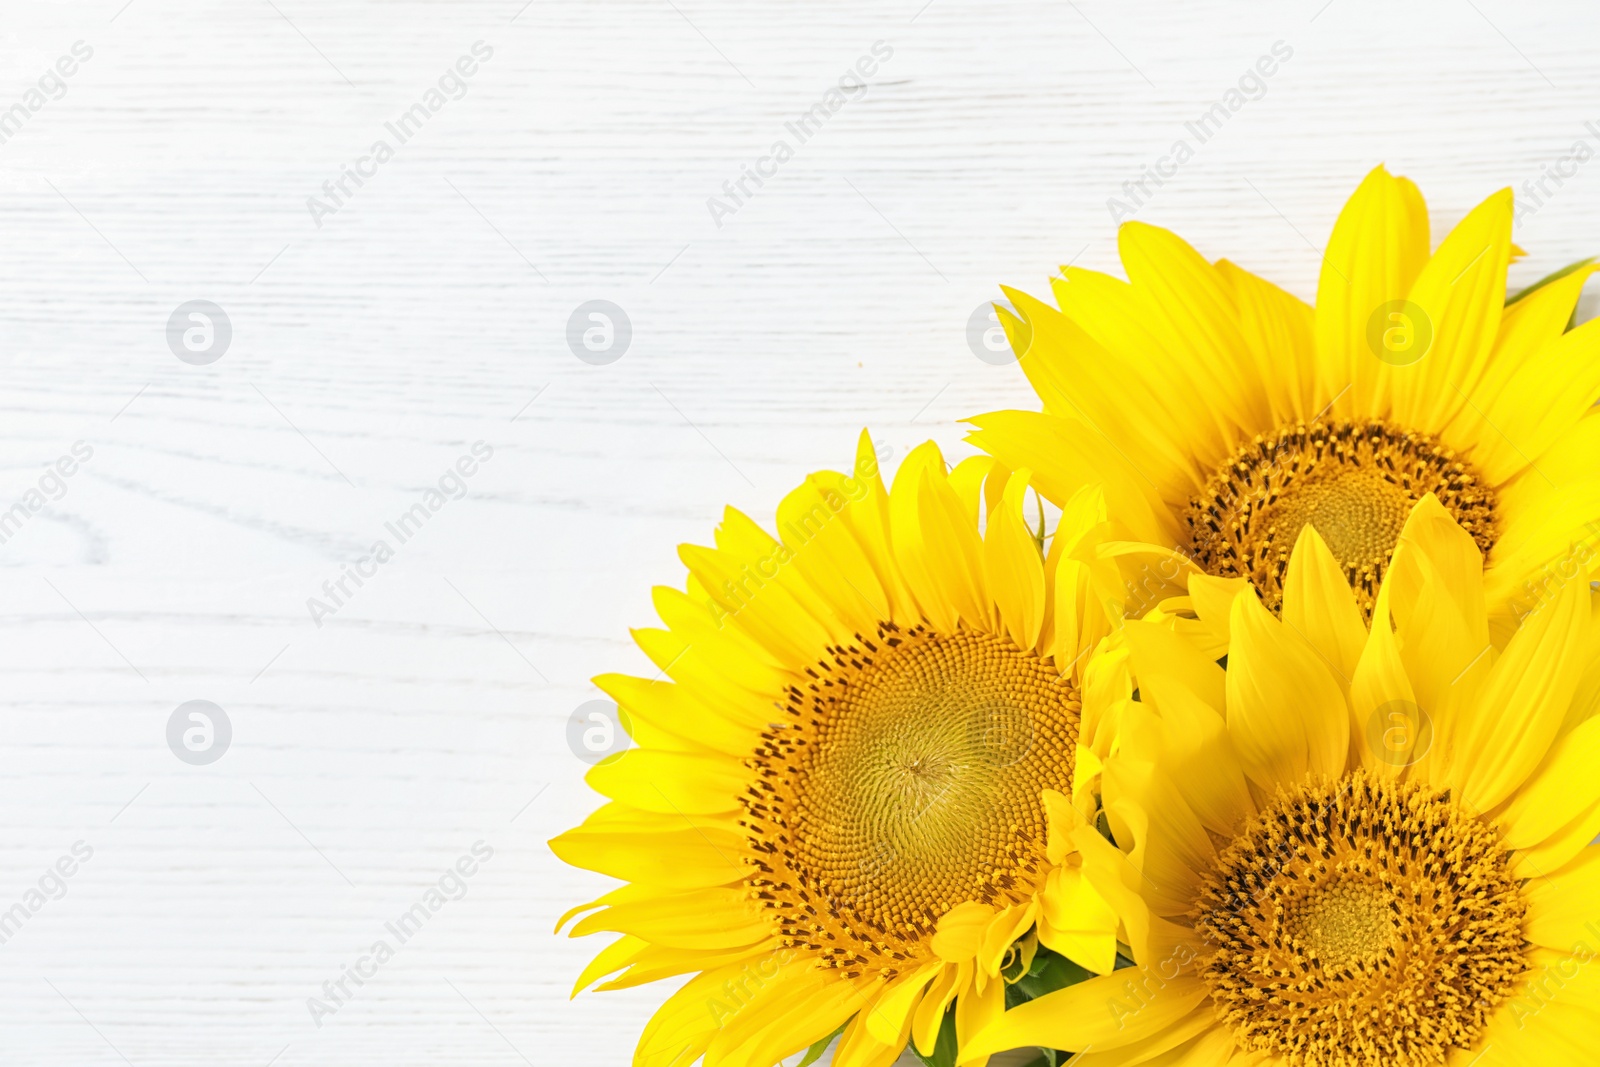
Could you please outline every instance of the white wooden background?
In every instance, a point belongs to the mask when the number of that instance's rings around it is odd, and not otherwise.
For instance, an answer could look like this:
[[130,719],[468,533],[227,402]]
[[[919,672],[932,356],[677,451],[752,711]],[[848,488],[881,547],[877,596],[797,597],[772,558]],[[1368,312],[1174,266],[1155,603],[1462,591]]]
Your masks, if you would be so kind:
[[[1331,219],[1365,170],[1381,160],[1421,181],[1440,231],[1495,187],[1536,180],[1581,139],[1600,151],[1600,8],[1490,0],[1123,4],[1100,0],[748,3],[708,0],[318,2],[305,0],[5,0],[0,12],[0,111],[17,102],[79,40],[94,56],[0,148],[0,512],[80,439],[94,455],[0,550],[0,911],[18,902],[78,840],[94,854],[0,949],[0,1064],[618,1065],[666,987],[566,999],[573,976],[599,944],[552,937],[555,915],[606,884],[557,864],[543,843],[592,807],[564,727],[598,671],[645,668],[626,628],[650,622],[649,586],[681,580],[674,544],[707,536],[726,501],[762,519],[807,469],[846,462],[865,423],[898,455],[930,434],[960,452],[961,416],[1032,401],[1016,368],[980,362],[965,339],[969,316],[1003,281],[1041,291],[1059,263],[1113,267],[1114,231],[1106,205],[1280,39],[1294,55],[1137,213],[1310,296]],[[313,625],[306,603],[478,439],[494,458],[324,626]],[[320,1029],[305,1005],[479,839],[495,850],[467,887]],[[319,229],[305,205],[479,39],[494,49],[467,87]],[[1531,256],[1513,268],[1516,283],[1600,250],[1600,163],[1584,163],[1516,232]],[[706,205],[879,40],[894,50],[870,83],[719,228]],[[217,702],[233,722],[232,748],[209,767],[180,763],[164,741],[169,714],[191,698]],[[179,362],[165,344],[168,314],[190,299],[214,300],[232,320],[232,347],[208,367]],[[635,335],[620,361],[592,367],[566,348],[567,316],[591,298],[625,307]]]

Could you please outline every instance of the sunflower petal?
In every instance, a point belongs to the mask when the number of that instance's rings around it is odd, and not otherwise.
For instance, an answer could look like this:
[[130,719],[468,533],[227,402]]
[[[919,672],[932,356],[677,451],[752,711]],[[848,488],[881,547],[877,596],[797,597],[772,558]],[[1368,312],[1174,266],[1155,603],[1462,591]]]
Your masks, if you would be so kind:
[[1431,324],[1432,344],[1420,360],[1405,366],[1385,365],[1392,379],[1395,417],[1410,426],[1430,432],[1440,431],[1465,407],[1490,358],[1503,310],[1513,205],[1511,189],[1504,189],[1487,198],[1454,228],[1420,272],[1409,293],[1410,304]]
[[1327,666],[1305,641],[1269,614],[1252,591],[1235,599],[1231,619],[1232,641],[1226,678],[1228,732],[1248,777],[1265,788],[1272,789],[1276,783],[1298,781],[1308,773],[1336,775],[1343,771],[1348,753],[1350,727],[1348,707],[1342,690]]
[[1368,174],[1342,210],[1325,251],[1316,302],[1315,335],[1320,379],[1338,400],[1335,410],[1341,414],[1377,414],[1387,409],[1384,369],[1367,342],[1369,320],[1391,301],[1404,299],[1427,261],[1430,247],[1428,214],[1419,192],[1409,180],[1393,177],[1381,165]]

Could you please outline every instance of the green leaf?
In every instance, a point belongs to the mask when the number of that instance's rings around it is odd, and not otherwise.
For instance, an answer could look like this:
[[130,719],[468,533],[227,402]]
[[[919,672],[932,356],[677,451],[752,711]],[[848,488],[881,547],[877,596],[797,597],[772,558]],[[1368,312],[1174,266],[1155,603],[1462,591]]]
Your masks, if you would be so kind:
[[1091,976],[1087,970],[1063,956],[1041,946],[1028,973],[1006,989],[1007,1009],[1011,1008],[1046,994],[1082,982]]
[[1507,298],[1505,306],[1509,306],[1538,290],[1579,270],[1595,261],[1594,256],[1572,263],[1537,281]]
[[955,1027],[954,1009],[953,1005],[945,1014],[931,1055],[925,1055],[912,1044],[908,1046],[921,1062],[928,1067],[955,1067],[958,1048]]
[[1003,979],[1008,984],[1016,982],[1024,974],[1023,961],[1023,940],[1019,941],[1008,947],[1000,972]]
[[799,1062],[797,1067],[808,1067],[819,1060],[833,1041],[841,1034],[844,1028],[844,1023],[835,1031],[811,1045],[804,1056]]
[[[1572,263],[1537,281],[1507,298],[1506,303],[1507,307],[1542,288],[1575,272],[1595,262],[1595,256]],[[1575,306],[1565,328],[1568,332],[1576,326],[1577,309]]]

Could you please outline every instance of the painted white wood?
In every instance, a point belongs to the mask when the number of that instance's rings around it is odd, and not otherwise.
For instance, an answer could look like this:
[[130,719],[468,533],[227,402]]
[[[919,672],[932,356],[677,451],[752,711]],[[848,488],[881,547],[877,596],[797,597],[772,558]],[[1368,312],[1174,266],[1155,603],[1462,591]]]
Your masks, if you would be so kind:
[[[961,454],[961,416],[1032,401],[1016,368],[982,363],[966,344],[968,316],[1004,282],[1040,292],[1057,264],[1115,265],[1110,199],[1187,138],[1195,152],[1136,212],[1310,297],[1321,246],[1343,198],[1379,160],[1420,180],[1441,231],[1497,186],[1537,181],[1579,142],[1600,151],[1599,9],[1576,0],[1135,4],[1012,2],[742,4],[711,0],[354,3],[10,0],[0,20],[0,114],[23,107],[0,151],[0,512],[23,500],[27,520],[1,546],[0,910],[11,907],[81,840],[94,854],[0,948],[0,1061],[8,1065],[621,1064],[664,987],[566,999],[571,980],[598,945],[551,936],[556,915],[606,882],[560,866],[543,843],[593,806],[563,732],[595,672],[646,668],[626,629],[650,622],[649,586],[681,580],[674,544],[706,537],[727,502],[763,519],[806,470],[846,462],[862,424],[897,455],[929,435]],[[1600,164],[1583,162],[1518,223],[1518,285],[1600,249]],[[479,840],[494,851],[465,886],[319,1029],[306,1006]],[[479,440],[493,457],[320,628],[306,606]],[[224,308],[234,337],[217,363],[189,366],[168,350],[164,326],[176,306],[199,298]],[[593,298],[624,307],[634,334],[620,361],[592,367],[567,350],[568,315]],[[213,700],[232,720],[232,747],[209,767],[180,763],[164,740],[175,707]],[[493,53],[404,145],[386,131],[480,40]],[[1187,130],[1278,42],[1293,53],[1204,144]],[[880,40],[892,53],[804,143],[787,130]],[[317,226],[306,202],[386,136],[396,152]],[[707,203],[781,139],[795,151],[719,225]],[[36,514],[25,495],[80,440],[94,452]],[[68,78],[27,95],[80,40],[93,52]]]

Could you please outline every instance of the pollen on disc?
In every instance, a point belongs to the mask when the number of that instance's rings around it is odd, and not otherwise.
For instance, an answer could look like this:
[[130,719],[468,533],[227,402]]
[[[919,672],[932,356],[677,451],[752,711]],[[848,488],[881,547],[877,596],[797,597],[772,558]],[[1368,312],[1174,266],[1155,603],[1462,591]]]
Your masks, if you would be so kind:
[[1266,1054],[1291,1067],[1438,1067],[1453,1049],[1475,1048],[1490,1015],[1530,967],[1523,930],[1528,909],[1498,830],[1425,785],[1356,772],[1338,780],[1313,780],[1277,795],[1222,853],[1204,882],[1192,918],[1203,943],[1214,948],[1198,968],[1215,1010],[1245,1050]]
[[743,804],[755,868],[747,879],[752,895],[775,914],[786,944],[806,949],[847,974],[895,972],[907,962],[931,955],[927,942],[945,911],[972,899],[1003,906],[1029,899],[1043,879],[1046,832],[1041,790],[1069,791],[1081,708],[1078,693],[1049,660],[1018,648],[1004,637],[963,629],[948,633],[882,623],[872,635],[830,650],[789,693],[782,722],[773,725],[747,764],[754,774]]
[[1266,604],[1275,611],[1280,607],[1290,555],[1303,527],[1310,525],[1318,531],[1344,572],[1369,618],[1391,555],[1413,506],[1431,492],[1488,554],[1497,536],[1496,500],[1474,471],[1432,436],[1379,421],[1318,420],[1284,427],[1248,442],[1211,476],[1203,492],[1192,500],[1185,515],[1193,557],[1209,574],[1249,578]]

